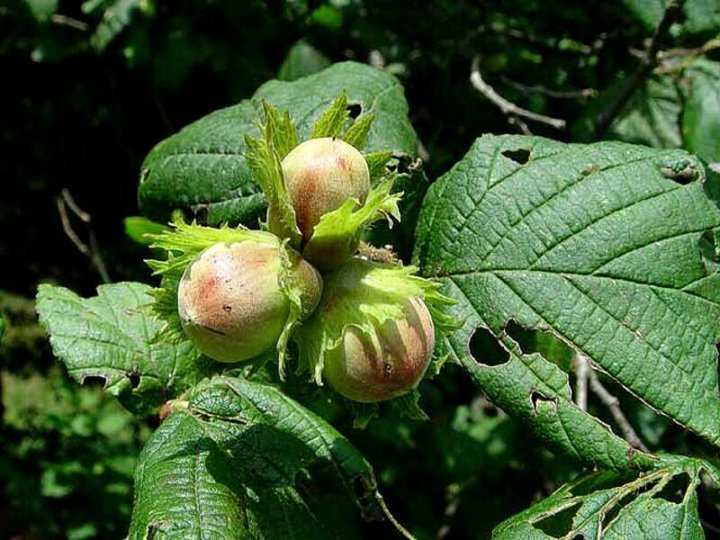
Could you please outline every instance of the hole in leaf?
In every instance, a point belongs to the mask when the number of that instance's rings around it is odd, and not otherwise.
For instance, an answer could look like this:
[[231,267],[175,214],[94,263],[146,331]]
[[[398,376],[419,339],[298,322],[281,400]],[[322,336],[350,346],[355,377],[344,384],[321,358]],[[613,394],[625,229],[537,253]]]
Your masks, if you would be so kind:
[[579,533],[572,537],[572,540],[586,540],[585,535],[581,533]]
[[548,360],[554,363],[567,372],[570,370],[572,360],[574,353],[573,349],[554,335],[548,332],[527,329],[511,319],[505,327],[505,333],[517,343],[525,354],[539,353]]
[[595,474],[584,479],[570,489],[570,493],[575,496],[584,496],[600,490],[616,488],[620,487],[638,478],[639,473],[634,471],[628,471],[620,473],[612,472],[608,471]]
[[156,534],[160,531],[161,527],[161,523],[153,522],[148,525],[144,539],[149,540],[153,540],[156,536]]
[[517,149],[513,150],[506,150],[502,152],[502,155],[508,159],[517,163],[520,165],[524,165],[527,164],[530,158],[530,151],[523,149]]
[[81,384],[89,386],[99,386],[104,388],[107,384],[107,378],[101,375],[87,375],[82,378]]
[[654,497],[666,500],[666,501],[678,504],[682,504],[684,496],[688,489],[691,481],[690,477],[687,473],[683,473],[676,476],[665,485],[662,490],[655,494]]
[[700,173],[694,163],[689,160],[684,159],[680,159],[660,166],[659,171],[663,176],[679,184],[684,185],[691,183],[700,177]]
[[510,358],[508,351],[501,347],[496,337],[488,330],[482,327],[478,327],[470,338],[469,345],[469,349],[472,356],[477,362],[489,366],[498,366],[507,363]]
[[139,374],[135,372],[131,372],[126,375],[130,383],[133,390],[137,388],[139,386],[140,382],[140,376]]
[[352,104],[348,104],[347,108],[348,114],[350,118],[355,119],[359,117],[362,111],[362,105],[358,103],[350,103]]
[[602,522],[602,529],[606,529],[609,528],[609,524],[615,520],[619,514],[628,504],[632,502],[641,494],[652,488],[657,482],[657,480],[642,485],[642,486],[632,491],[629,491],[622,496],[610,509],[603,517]]
[[703,233],[700,239],[699,244],[700,251],[706,266],[708,273],[712,273],[713,269],[707,267],[713,265],[711,264],[720,262],[720,254],[718,248],[716,235],[717,233],[711,230],[708,230]]
[[574,517],[582,504],[578,502],[556,513],[546,517],[537,522],[533,523],[534,527],[539,529],[546,534],[556,538],[561,538],[567,535],[572,529]]
[[530,400],[534,411],[537,415],[539,407],[543,403],[549,403],[555,412],[556,410],[557,404],[555,399],[547,396],[536,390],[533,390],[530,394]]

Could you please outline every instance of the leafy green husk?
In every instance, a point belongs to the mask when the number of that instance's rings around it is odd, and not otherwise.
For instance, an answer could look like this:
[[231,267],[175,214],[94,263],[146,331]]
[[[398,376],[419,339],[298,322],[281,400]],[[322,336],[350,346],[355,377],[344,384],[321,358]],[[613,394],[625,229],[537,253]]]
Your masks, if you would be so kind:
[[391,217],[400,222],[400,212],[398,206],[402,193],[390,193],[393,186],[394,176],[390,176],[371,190],[364,205],[360,206],[360,202],[355,199],[349,199],[337,209],[324,215],[314,229],[313,235],[303,250],[303,255],[310,261],[320,264],[332,258],[332,254],[347,254],[347,258],[356,250],[363,232],[367,227],[378,220],[385,219],[391,224]]
[[263,137],[257,138],[245,136],[247,148],[245,156],[248,166],[255,180],[261,187],[268,201],[268,228],[283,238],[289,238],[291,247],[299,249],[301,240],[301,233],[297,225],[295,211],[285,187],[281,165],[281,161],[298,142],[297,131],[287,111],[282,115],[273,107],[263,101],[265,123],[258,126]]

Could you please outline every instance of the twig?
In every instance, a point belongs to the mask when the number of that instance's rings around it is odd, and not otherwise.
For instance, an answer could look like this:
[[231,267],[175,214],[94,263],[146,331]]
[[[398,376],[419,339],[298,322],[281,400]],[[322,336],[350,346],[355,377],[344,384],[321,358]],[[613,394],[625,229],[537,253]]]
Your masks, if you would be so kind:
[[51,22],[60,26],[66,26],[82,32],[85,32],[89,30],[89,25],[86,23],[77,19],[60,14],[56,13],[52,14],[50,18]]
[[480,92],[501,109],[503,113],[509,116],[522,117],[526,119],[552,126],[556,129],[564,129],[566,125],[565,120],[551,117],[535,113],[522,108],[499,95],[492,86],[485,82],[479,70],[479,57],[474,57],[472,64],[470,81],[474,88]]
[[659,49],[671,26],[679,16],[684,0],[670,0],[656,29],[649,46],[638,67],[626,80],[624,85],[613,102],[607,107],[599,117],[593,131],[592,139],[598,139],[602,137],[615,119],[657,64]]
[[588,377],[590,369],[590,362],[588,357],[583,354],[577,353],[574,358],[575,363],[576,385],[575,397],[577,406],[583,410],[587,410],[587,399]]
[[[100,275],[101,278],[104,283],[110,283],[111,281],[107,268],[101,255],[91,223],[91,216],[86,212],[80,209],[67,188],[65,188],[61,191],[61,195],[56,200],[58,210],[64,232],[82,254],[88,257]],[[82,241],[73,228],[67,211],[68,207],[86,226],[88,231],[88,244]]]
[[611,394],[600,381],[596,372],[590,367],[588,373],[590,389],[595,393],[603,404],[608,408],[616,423],[621,431],[623,436],[628,442],[632,446],[645,452],[649,452],[647,448],[635,431],[625,416],[620,408],[618,398]]
[[376,490],[375,493],[375,499],[384,515],[393,525],[400,534],[407,540],[417,540],[392,514],[386,504],[380,492]]
[[662,62],[668,59],[679,57],[686,57],[690,56],[694,57],[701,56],[715,49],[720,48],[720,37],[714,37],[699,47],[693,48],[675,48],[658,52],[658,60]]
[[677,48],[659,52],[658,55],[658,61],[659,65],[653,70],[656,75],[666,75],[681,72],[693,65],[697,58],[704,55],[713,50],[720,48],[720,37],[716,37],[708,41],[701,46],[693,49]]
[[508,122],[513,125],[517,126],[521,133],[525,135],[534,135],[530,129],[527,124],[520,118],[516,116],[512,116],[508,118]]
[[386,63],[385,58],[379,50],[371,50],[369,54],[368,63],[374,67],[381,69],[385,67]]
[[597,90],[590,88],[586,88],[578,90],[562,91],[550,89],[542,85],[526,85],[508,78],[502,74],[501,79],[505,84],[526,95],[536,93],[559,99],[573,99],[594,97],[597,93]]

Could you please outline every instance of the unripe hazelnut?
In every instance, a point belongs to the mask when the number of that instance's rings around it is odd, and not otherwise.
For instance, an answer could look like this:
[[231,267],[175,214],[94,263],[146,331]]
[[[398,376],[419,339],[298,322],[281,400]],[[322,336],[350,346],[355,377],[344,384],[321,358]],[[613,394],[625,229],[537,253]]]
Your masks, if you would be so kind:
[[403,304],[403,317],[398,320],[388,320],[377,329],[375,337],[353,326],[346,327],[341,343],[325,355],[323,376],[336,391],[348,399],[360,402],[376,402],[400,396],[416,388],[428,368],[434,348],[434,328],[431,316],[424,302],[418,298],[408,298]]
[[[186,268],[178,289],[178,309],[182,325],[188,337],[203,354],[220,362],[234,362],[252,359],[274,346],[277,342],[287,320],[290,309],[290,302],[280,285],[282,264],[279,245],[246,240],[234,243],[217,243],[206,249]],[[322,289],[321,279],[316,270],[296,253],[291,253],[296,259],[293,269],[301,283],[308,303],[316,306]]]
[[282,161],[282,167],[286,189],[296,212],[296,222],[306,243],[312,236],[314,228],[324,214],[336,210],[349,198],[353,198],[364,204],[370,189],[370,177],[367,162],[361,153],[351,145],[339,139],[327,137],[308,140],[295,147]]

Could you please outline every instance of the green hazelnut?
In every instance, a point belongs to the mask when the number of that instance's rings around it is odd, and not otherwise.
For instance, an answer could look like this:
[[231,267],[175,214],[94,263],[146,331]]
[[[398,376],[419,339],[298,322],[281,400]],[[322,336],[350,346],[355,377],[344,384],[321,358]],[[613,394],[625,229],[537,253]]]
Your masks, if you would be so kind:
[[[290,302],[280,283],[283,270],[279,244],[246,240],[233,243],[217,243],[206,249],[186,268],[178,287],[178,310],[183,328],[188,337],[203,354],[220,362],[237,362],[254,358],[276,345],[290,313]],[[302,286],[307,306],[314,309],[321,295],[322,283],[319,273],[295,252],[290,252],[296,263],[293,267],[294,277]]]
[[364,204],[370,189],[370,177],[367,162],[361,153],[351,145],[339,139],[327,137],[308,140],[298,145],[282,160],[282,170],[288,195],[295,209],[297,224],[305,243],[312,237],[314,228],[322,216],[339,208],[346,200],[353,198]]
[[434,348],[434,328],[431,316],[424,302],[418,298],[408,298],[402,306],[403,316],[396,320],[388,320],[378,327],[373,335],[353,326],[346,327],[341,342],[325,356],[323,377],[336,391],[348,399],[360,402],[375,402],[398,397],[416,388],[428,368]]

